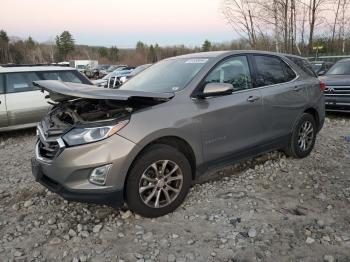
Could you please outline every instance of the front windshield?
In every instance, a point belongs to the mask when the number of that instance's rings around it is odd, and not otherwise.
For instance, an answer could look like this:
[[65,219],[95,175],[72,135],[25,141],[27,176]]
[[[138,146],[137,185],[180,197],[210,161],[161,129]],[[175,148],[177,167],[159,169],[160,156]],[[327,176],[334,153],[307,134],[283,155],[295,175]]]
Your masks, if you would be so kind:
[[131,90],[151,92],[175,92],[184,89],[186,86],[207,62],[210,59],[191,59],[180,58],[174,59],[164,60],[155,64],[146,70],[141,74],[139,74],[132,78],[121,86],[120,89],[125,90]]
[[346,62],[340,62],[335,64],[335,65],[330,68],[326,75],[350,75],[350,61]]

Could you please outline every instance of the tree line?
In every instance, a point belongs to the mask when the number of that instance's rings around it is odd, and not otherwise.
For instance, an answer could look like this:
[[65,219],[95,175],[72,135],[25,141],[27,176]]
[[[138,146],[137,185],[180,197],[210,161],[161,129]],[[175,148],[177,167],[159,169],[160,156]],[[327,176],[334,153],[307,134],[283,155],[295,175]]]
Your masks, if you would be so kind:
[[103,47],[96,47],[84,45],[76,45],[72,34],[68,31],[64,31],[53,40],[42,43],[37,42],[30,36],[24,40],[17,37],[9,37],[7,33],[3,30],[0,30],[0,64],[5,64],[9,63],[18,64],[54,63],[76,59],[84,59],[99,60],[105,63],[116,63],[119,59],[119,50],[115,45],[109,48]]
[[316,51],[323,50],[324,52],[341,53],[349,52],[349,36],[350,0],[222,0],[221,6],[221,10],[227,22],[242,38],[248,42],[250,48],[281,52],[292,53],[302,55],[311,55]]
[[0,65],[9,63],[20,64],[53,63],[78,59],[98,60],[100,64],[112,64],[121,63],[135,66],[147,63],[153,63],[165,58],[189,53],[205,51],[251,49],[290,53],[305,56],[314,56],[316,52],[321,53],[345,54],[350,52],[350,0],[221,0],[221,11],[227,23],[231,25],[234,31],[239,35],[238,39],[223,43],[213,43],[206,39],[200,47],[188,47],[184,45],[160,46],[156,43],[149,45],[139,41],[134,48],[124,49],[119,49],[115,46],[107,47],[99,46],[77,45],[73,36],[69,31],[64,31],[53,40],[42,43],[37,42],[30,36],[26,39],[21,39],[17,37],[9,37],[5,30],[0,30]]
[[42,43],[37,42],[30,36],[26,39],[22,39],[15,37],[9,37],[5,30],[0,30],[0,64],[8,64],[6,63],[21,64],[54,63],[58,62],[81,59],[98,60],[100,64],[114,64],[119,63],[137,66],[138,65],[148,63],[153,63],[161,59],[193,52],[208,51],[212,49],[212,44],[207,40],[204,42],[203,47],[190,48],[183,45],[164,47],[160,47],[157,43],[148,45],[140,41],[136,43],[135,48],[125,49],[119,49],[115,46],[108,47],[98,46],[77,45],[73,36],[69,31],[65,31],[56,36],[55,40]]

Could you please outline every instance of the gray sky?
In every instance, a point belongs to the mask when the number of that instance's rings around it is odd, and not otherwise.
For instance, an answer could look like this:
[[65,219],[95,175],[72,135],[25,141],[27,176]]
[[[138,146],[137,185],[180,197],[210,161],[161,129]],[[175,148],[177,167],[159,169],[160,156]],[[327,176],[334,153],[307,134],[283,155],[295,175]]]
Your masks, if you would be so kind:
[[19,0],[2,0],[2,9],[0,19],[0,27],[8,32],[9,36],[17,36],[25,38],[30,35],[37,41],[53,40],[55,36],[65,30],[69,30],[75,38],[78,44],[101,45],[109,46],[114,45],[121,47],[134,47],[138,39],[147,43],[157,43],[161,45],[167,45],[184,44],[188,46],[201,45],[205,39],[215,42],[229,41],[237,37],[231,27],[227,25],[220,11],[220,0],[128,0],[124,1],[118,0],[34,0],[27,1]]

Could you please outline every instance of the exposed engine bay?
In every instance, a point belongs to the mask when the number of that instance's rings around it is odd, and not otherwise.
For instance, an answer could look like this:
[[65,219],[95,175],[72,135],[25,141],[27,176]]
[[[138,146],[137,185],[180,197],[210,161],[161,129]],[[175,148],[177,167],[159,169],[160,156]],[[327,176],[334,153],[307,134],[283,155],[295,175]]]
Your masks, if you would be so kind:
[[46,140],[52,140],[74,127],[83,126],[87,127],[118,123],[120,121],[127,120],[131,114],[139,110],[169,101],[174,95],[173,93],[158,93],[141,91],[123,90],[108,89],[84,84],[70,83],[54,80],[39,80],[32,83],[43,91],[50,93],[45,97],[49,99],[49,103],[53,106],[44,118],[39,125],[39,130]]
[[122,120],[129,118],[132,113],[141,109],[161,103],[167,100],[160,100],[149,98],[132,98],[127,101],[91,99],[82,98],[56,103],[51,103],[53,106],[41,123],[43,129],[47,133],[47,137],[58,136],[74,126],[87,125],[98,125],[107,122],[115,123]]

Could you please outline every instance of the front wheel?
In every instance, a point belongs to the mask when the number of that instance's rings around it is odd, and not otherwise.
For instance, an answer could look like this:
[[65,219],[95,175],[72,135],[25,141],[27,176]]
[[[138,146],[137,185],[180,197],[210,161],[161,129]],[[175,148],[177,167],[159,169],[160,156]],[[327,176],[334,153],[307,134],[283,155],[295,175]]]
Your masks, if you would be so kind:
[[191,167],[186,157],[176,149],[167,145],[160,144],[151,146],[142,153],[135,161],[130,171],[127,181],[125,192],[127,206],[133,211],[145,217],[157,217],[162,216],[175,210],[184,200],[189,190],[191,183]]
[[287,155],[292,156],[296,158],[304,158],[310,154],[314,146],[316,138],[317,130],[315,119],[312,115],[308,113],[304,113],[301,117],[298,122],[295,126],[292,135],[290,139],[289,144],[285,151],[286,151]]

